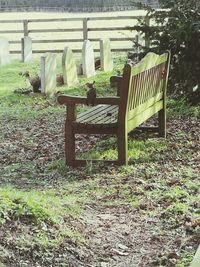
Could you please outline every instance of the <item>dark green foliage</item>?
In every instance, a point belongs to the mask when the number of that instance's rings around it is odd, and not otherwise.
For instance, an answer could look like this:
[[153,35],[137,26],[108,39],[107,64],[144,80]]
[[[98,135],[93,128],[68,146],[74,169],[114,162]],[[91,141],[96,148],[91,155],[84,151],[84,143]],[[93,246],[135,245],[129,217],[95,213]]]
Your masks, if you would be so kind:
[[196,103],[200,101],[200,2],[196,0],[181,0],[175,1],[170,0],[166,1],[160,1],[163,8],[167,8],[164,11],[148,8],[148,14],[152,20],[150,27],[145,25],[145,21],[141,21],[138,29],[145,34],[151,40],[151,49],[145,47],[145,52],[152,50],[158,53],[161,53],[166,50],[171,50],[172,57],[171,59],[170,86],[171,92],[176,93],[185,93],[191,102]]

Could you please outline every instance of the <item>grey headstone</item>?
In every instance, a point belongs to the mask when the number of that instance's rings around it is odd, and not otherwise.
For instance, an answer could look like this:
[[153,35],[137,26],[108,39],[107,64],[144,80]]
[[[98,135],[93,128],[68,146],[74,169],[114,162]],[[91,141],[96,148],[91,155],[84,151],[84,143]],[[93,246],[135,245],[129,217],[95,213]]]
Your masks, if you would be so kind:
[[77,84],[78,83],[77,70],[74,58],[72,51],[69,47],[65,47],[64,52],[63,50],[62,61],[62,66],[63,72],[64,84],[65,84],[69,87]]
[[111,49],[110,44],[110,40],[108,39],[101,39],[100,42],[100,56],[101,66],[101,70],[106,71],[104,72],[109,72],[113,70],[113,62]]
[[22,49],[22,60],[23,62],[27,62],[31,61],[32,57],[32,39],[30,37],[26,36],[21,39]]
[[57,66],[57,58],[56,54],[49,53],[45,53],[42,57],[41,55],[41,92],[46,94],[53,95],[55,91],[56,87],[56,74]]
[[89,40],[85,40],[83,44],[82,53],[82,59],[83,75],[87,76],[85,77],[90,77],[95,75],[95,66],[94,55],[94,51],[92,46]]
[[9,45],[9,43],[7,39],[6,38],[0,37],[0,66],[2,66],[10,63]]

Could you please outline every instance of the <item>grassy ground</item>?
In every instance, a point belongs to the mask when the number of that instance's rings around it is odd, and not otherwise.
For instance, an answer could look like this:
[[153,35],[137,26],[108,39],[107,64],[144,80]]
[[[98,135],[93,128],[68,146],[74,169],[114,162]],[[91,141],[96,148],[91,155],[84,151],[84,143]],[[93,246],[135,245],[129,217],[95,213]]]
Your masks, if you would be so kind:
[[[168,104],[168,136],[166,140],[160,138],[155,134],[133,132],[129,139],[129,157],[132,163],[127,167],[106,166],[89,164],[84,168],[73,170],[65,166],[64,157],[63,130],[65,109],[57,105],[54,98],[28,96],[15,94],[14,89],[29,86],[28,81],[18,74],[23,70],[29,70],[33,73],[38,73],[38,61],[26,65],[15,60],[9,65],[0,69],[0,186],[0,266],[98,266],[103,267],[108,266],[175,267],[187,267],[191,261],[199,242],[200,234],[199,170],[200,144],[199,136],[200,106],[189,107],[183,99],[179,100],[169,99]],[[87,156],[112,158],[116,156],[116,140],[113,138],[93,136],[89,138],[80,134],[77,138],[77,151],[82,157]],[[95,78],[98,95],[112,95],[116,92],[109,87],[109,78],[111,74],[98,72]],[[84,84],[86,80],[82,78],[79,86],[68,91],[68,93],[85,95]],[[116,69],[121,69],[125,59],[116,56],[115,63]],[[156,125],[156,117],[147,122]],[[62,87],[57,89],[66,92],[66,88]]]

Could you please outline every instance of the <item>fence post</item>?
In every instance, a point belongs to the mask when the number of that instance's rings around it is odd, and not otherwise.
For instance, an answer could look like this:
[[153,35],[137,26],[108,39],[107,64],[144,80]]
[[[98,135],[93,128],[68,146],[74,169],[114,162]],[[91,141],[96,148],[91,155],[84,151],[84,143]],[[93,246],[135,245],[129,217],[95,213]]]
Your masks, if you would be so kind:
[[[149,48],[150,46],[150,39],[145,33],[145,47]],[[150,20],[149,16],[146,16],[145,19],[145,23],[148,28],[150,25]]]
[[87,40],[88,38],[88,27],[87,26],[88,18],[83,18],[83,40]]
[[24,36],[28,36],[28,20],[23,20],[23,24]]
[[138,32],[135,37],[135,44],[137,56],[139,53],[139,37]]

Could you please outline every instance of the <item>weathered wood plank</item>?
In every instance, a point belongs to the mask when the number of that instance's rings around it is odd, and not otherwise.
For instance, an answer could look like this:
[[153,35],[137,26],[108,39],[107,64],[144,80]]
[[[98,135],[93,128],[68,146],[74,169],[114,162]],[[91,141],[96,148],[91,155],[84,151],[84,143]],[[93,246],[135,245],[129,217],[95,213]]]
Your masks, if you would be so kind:
[[82,113],[81,114],[77,116],[77,120],[75,120],[79,123],[95,124],[112,123],[117,122],[117,118],[116,115],[118,115],[118,106],[103,105],[99,105],[95,107],[94,107],[87,111]]
[[[43,39],[45,40],[40,39],[38,39],[32,40],[32,43],[60,43],[71,42],[75,42],[79,43],[78,42],[82,43],[83,41],[83,39]],[[110,40],[115,42],[116,41],[129,41],[131,42],[130,38],[110,38]],[[89,40],[92,42],[99,42],[100,40],[100,38],[90,38]],[[22,41],[15,40],[13,41],[8,42],[11,44],[20,44],[21,42]]]
[[4,34],[13,33],[22,33],[25,31],[21,30],[0,30],[0,34]]
[[118,115],[118,107],[114,106],[112,106],[112,109],[106,109],[102,115],[96,117],[96,119],[94,121],[95,124],[99,124],[103,123],[107,124],[112,123],[117,123]]
[[29,32],[28,27],[28,20],[24,20],[23,23],[23,30],[24,36],[28,36]]
[[[39,53],[38,54],[47,52],[54,53],[63,53],[63,50],[61,49],[48,49],[44,50],[34,49],[33,52],[35,54]],[[110,50],[113,52],[124,52],[133,51],[133,48],[114,48]],[[20,54],[21,52],[21,50],[10,50],[10,53],[13,54]],[[72,49],[73,53],[82,53],[82,49]],[[100,49],[94,49],[94,52],[100,52]]]
[[88,19],[86,18],[84,18],[82,24],[83,22],[83,31],[82,29],[83,33],[83,40],[87,40],[88,38]]
[[150,69],[155,66],[166,62],[167,60],[168,54],[166,53],[162,54],[161,56],[157,55],[154,53],[149,53],[147,54],[148,58],[146,57],[143,59],[137,64],[136,64],[132,70],[132,75],[136,75],[145,71],[149,69]]
[[0,23],[23,23],[23,20],[0,20]]
[[133,27],[129,27],[128,29],[125,27],[103,27],[101,28],[88,28],[88,31],[112,31],[127,30],[125,31],[129,30],[127,31],[132,30],[135,28]]
[[73,42],[78,42],[82,43],[83,41],[83,39],[55,39],[57,40],[53,39],[47,39],[43,40],[33,40],[32,43],[58,43]]
[[163,107],[163,101],[160,101],[158,102],[152,106],[140,113],[131,119],[127,122],[127,132],[129,132],[131,131],[149,118],[153,115],[160,111]]
[[90,113],[94,111],[95,113],[99,111],[101,111],[102,107],[102,105],[98,105],[94,107],[93,107],[88,110],[81,113],[77,115],[77,121],[81,122],[83,120],[88,117]]
[[80,116],[77,116],[77,122],[84,123],[95,123],[96,119],[97,121],[99,117],[105,116],[105,113],[111,111],[113,108],[113,106],[107,105],[99,105],[93,108],[92,108],[88,111],[81,113]]
[[82,18],[57,18],[53,19],[29,19],[29,22],[35,23],[38,22],[54,22],[69,21],[81,21],[84,19]]
[[114,16],[110,17],[92,17],[87,19],[91,21],[104,20],[123,20],[128,19],[126,20],[131,19],[135,19],[135,20],[144,18],[144,16]]
[[[74,96],[68,95],[59,95],[57,99],[60,104],[70,105],[73,104],[82,104],[87,105],[87,98],[85,97]],[[102,104],[113,105],[119,105],[120,98],[118,97],[99,97],[94,100],[94,105]]]
[[69,29],[65,28],[67,29],[39,29],[29,30],[29,33],[37,33],[52,32],[82,32],[83,29],[81,28],[67,28]]
[[147,109],[151,106],[155,104],[156,102],[160,101],[163,97],[163,93],[158,93],[158,94],[146,101],[142,104],[141,104],[135,108],[129,111],[128,114],[128,120],[132,119],[133,118],[140,113]]
[[21,44],[21,41],[20,41],[14,40],[16,41],[9,41],[9,44]]
[[[33,40],[33,43],[52,43],[67,42],[81,42],[81,43],[83,42],[83,38],[81,39],[51,39],[37,40]],[[110,41],[130,41],[131,43],[131,39],[129,38],[110,38]],[[92,42],[99,42],[101,38],[90,38],[88,39]]]

